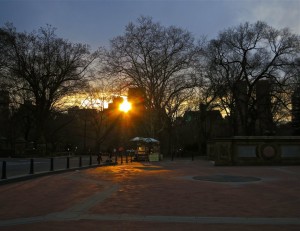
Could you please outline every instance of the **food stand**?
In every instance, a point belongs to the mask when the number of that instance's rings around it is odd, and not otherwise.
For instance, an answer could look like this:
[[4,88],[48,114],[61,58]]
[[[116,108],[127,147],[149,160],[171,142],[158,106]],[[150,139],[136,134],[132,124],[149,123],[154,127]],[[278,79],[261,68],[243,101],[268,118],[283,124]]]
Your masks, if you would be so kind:
[[135,149],[134,160],[139,161],[158,161],[161,159],[160,156],[160,150],[159,141],[153,138],[136,137],[130,140],[131,141],[136,143]]

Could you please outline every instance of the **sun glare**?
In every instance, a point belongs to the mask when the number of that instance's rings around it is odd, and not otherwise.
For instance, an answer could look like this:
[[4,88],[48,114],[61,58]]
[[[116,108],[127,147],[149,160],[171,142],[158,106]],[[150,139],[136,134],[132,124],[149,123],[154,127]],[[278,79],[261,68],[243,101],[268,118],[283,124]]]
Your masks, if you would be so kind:
[[124,112],[127,113],[131,108],[131,103],[129,102],[125,99],[124,100],[121,104],[120,103],[119,110]]

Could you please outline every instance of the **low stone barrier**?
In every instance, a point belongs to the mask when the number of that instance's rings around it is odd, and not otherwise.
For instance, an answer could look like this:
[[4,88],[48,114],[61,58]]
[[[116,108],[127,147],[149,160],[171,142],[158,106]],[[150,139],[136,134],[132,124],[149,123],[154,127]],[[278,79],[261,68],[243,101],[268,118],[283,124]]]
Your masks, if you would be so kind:
[[216,165],[283,165],[300,164],[300,136],[235,136],[231,138],[215,139],[208,142],[207,148],[208,158],[214,161]]

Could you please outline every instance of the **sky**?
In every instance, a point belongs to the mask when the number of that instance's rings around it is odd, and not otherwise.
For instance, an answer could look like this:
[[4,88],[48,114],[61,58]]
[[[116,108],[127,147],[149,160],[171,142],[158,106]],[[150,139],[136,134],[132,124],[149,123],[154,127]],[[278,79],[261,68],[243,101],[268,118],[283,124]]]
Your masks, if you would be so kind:
[[6,22],[11,22],[19,32],[36,30],[49,24],[57,28],[56,34],[61,37],[75,43],[79,42],[90,45],[93,51],[99,47],[109,47],[109,40],[115,37],[124,34],[125,27],[130,22],[135,22],[138,17],[143,16],[151,16],[154,22],[158,22],[165,26],[177,26],[189,31],[194,35],[196,39],[205,36],[209,39],[216,38],[218,33],[230,27],[237,26],[242,23],[247,22],[253,23],[259,20],[265,22],[269,25],[278,29],[289,27],[293,33],[300,34],[300,0],[0,0],[0,27],[3,27]]

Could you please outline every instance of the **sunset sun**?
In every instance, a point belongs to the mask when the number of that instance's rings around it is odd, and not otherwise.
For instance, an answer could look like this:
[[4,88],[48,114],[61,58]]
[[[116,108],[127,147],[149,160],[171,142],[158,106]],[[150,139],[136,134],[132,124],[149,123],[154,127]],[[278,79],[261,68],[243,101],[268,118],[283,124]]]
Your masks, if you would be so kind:
[[124,101],[120,104],[119,109],[121,111],[127,113],[131,108],[131,103],[124,99]]

